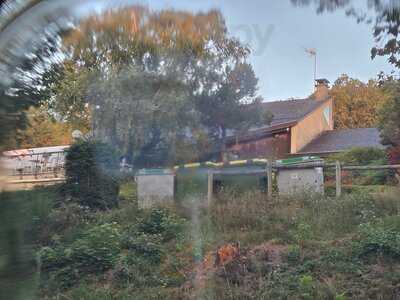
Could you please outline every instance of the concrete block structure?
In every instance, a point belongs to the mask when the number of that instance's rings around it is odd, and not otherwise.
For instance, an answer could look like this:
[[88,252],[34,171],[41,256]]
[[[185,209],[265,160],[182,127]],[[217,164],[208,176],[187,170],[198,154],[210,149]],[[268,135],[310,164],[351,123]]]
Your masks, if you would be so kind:
[[277,184],[280,195],[292,195],[298,193],[302,193],[307,192],[324,194],[324,178],[323,169],[319,167],[315,168],[293,169],[282,169],[278,171],[277,176]]
[[175,190],[175,176],[173,172],[169,170],[165,169],[147,169],[139,171],[136,177],[137,184],[138,204],[139,208],[149,208],[156,205],[169,204],[173,203]]

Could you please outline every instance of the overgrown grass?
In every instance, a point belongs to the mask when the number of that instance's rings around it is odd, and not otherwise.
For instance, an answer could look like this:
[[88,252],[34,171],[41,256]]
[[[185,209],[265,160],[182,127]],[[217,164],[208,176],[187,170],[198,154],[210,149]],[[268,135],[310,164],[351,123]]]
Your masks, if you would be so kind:
[[54,200],[56,196],[56,187],[36,189],[31,191],[5,192],[0,194],[0,299],[33,299],[36,292],[37,280],[37,276],[35,262],[34,247],[39,238],[39,227],[53,208]]
[[[267,199],[265,194],[258,192],[239,193],[229,192],[219,194],[209,208],[204,206],[204,199],[194,196],[185,200],[185,206],[168,207],[143,210],[137,208],[134,184],[127,182],[121,187],[119,207],[106,211],[92,211],[75,204],[65,204],[54,207],[52,203],[57,196],[56,189],[45,189],[28,192],[3,194],[4,199],[17,197],[25,204],[28,200],[31,214],[28,233],[34,231],[34,245],[41,260],[41,285],[40,296],[55,299],[184,299],[188,298],[219,299],[383,299],[397,297],[400,284],[400,203],[397,190],[393,189],[370,193],[363,191],[344,195],[340,198],[309,194],[300,194],[292,197]],[[210,274],[204,274],[204,281],[199,292],[193,293],[193,282],[197,266],[221,245],[238,241],[241,245],[243,257]],[[254,255],[254,249],[265,244],[279,249],[279,263],[273,263],[264,255]]]
[[[224,240],[235,239],[250,249],[269,240],[288,247],[282,264],[268,267],[267,258],[233,263],[242,265],[234,267],[227,274],[234,273],[238,276],[214,276],[207,286],[206,299],[386,299],[395,297],[398,292],[397,286],[400,282],[400,218],[399,214],[400,202],[396,194],[392,192],[383,194],[356,193],[345,195],[341,198],[325,197],[318,195],[299,195],[285,199],[276,199],[268,201],[262,194],[255,194],[237,199],[228,197],[216,202],[211,213],[214,226]],[[254,268],[254,264],[258,264],[259,268]]]

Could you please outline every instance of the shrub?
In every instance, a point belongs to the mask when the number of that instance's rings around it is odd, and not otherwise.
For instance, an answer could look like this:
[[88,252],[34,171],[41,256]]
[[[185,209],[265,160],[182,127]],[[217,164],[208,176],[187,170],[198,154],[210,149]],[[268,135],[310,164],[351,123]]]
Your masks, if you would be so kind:
[[122,183],[121,182],[120,188],[119,199],[122,200],[133,203],[137,203],[137,187],[136,183],[132,180],[130,181],[126,181]]
[[66,194],[71,197],[73,201],[94,209],[106,209],[114,207],[118,204],[119,185],[116,176],[118,168],[118,157],[115,151],[108,145],[100,142],[90,141],[85,141],[72,145],[67,154],[65,167],[66,173],[66,182],[63,189]]
[[82,206],[75,203],[70,203],[68,204],[64,204],[52,210],[47,217],[45,222],[41,225],[38,231],[39,235],[37,240],[43,245],[47,245],[53,242],[57,242],[61,240],[66,241],[71,239],[76,233],[81,231],[83,226],[89,222],[92,217],[89,213],[88,208]]
[[[327,159],[332,162],[337,160],[347,165],[381,165],[388,164],[388,156],[385,150],[377,148],[369,147],[371,148],[354,148],[345,152],[333,155]],[[391,177],[393,172],[386,170],[378,171],[374,170],[372,171],[352,171],[349,175],[349,179],[353,184],[370,185],[385,184]],[[344,181],[346,180],[346,176],[344,176]]]
[[147,263],[156,264],[160,263],[164,253],[163,252],[161,243],[162,237],[159,235],[153,235],[142,233],[132,232],[127,231],[124,235],[122,239],[122,246],[127,249],[133,251],[134,255],[130,257],[130,264],[135,264],[139,263],[144,259]]
[[387,156],[386,151],[378,148],[368,147],[370,148],[354,148],[345,152],[333,155],[328,159],[333,161],[338,160],[342,162],[347,164],[362,165],[366,165],[376,161],[387,161]]
[[173,239],[179,237],[183,230],[184,224],[184,219],[181,218],[165,209],[154,208],[150,211],[138,225],[138,230],[146,234],[160,234],[165,242]]
[[[164,249],[167,245],[166,242],[181,236],[184,228],[184,220],[166,209],[154,209],[148,212],[137,211],[146,215],[142,216],[137,216],[128,223],[109,222],[100,224],[84,217],[83,220],[68,217],[65,221],[61,216],[61,224],[67,224],[75,234],[66,239],[64,235],[49,246],[40,248],[39,255],[41,262],[42,280],[45,290],[52,291],[71,287],[83,279],[98,278],[105,275],[113,277],[135,283],[137,286],[164,285],[167,281],[160,273],[160,267],[167,267],[162,263],[166,253]],[[102,214],[112,214],[112,212],[98,212],[90,217],[97,217]],[[76,204],[68,206],[68,211],[79,208]]]
[[290,263],[294,264],[299,262],[301,257],[301,251],[299,246],[297,245],[290,245],[287,250],[285,254],[286,260]]
[[389,228],[390,229],[385,228],[379,224],[364,223],[360,225],[359,235],[358,240],[354,243],[355,253],[359,256],[365,256],[369,254],[373,254],[384,255],[391,257],[398,258],[400,257],[400,234],[399,232]]
[[304,275],[299,278],[299,286],[301,294],[303,299],[312,299],[313,285],[313,277],[310,275]]
[[117,260],[121,249],[120,243],[121,239],[120,227],[115,223],[96,226],[88,230],[78,239],[69,245],[58,245],[54,247],[43,247],[39,252],[39,256],[41,260],[41,265],[42,269],[49,278],[45,278],[44,282],[51,281],[50,284],[57,283],[59,287],[67,287],[71,286],[84,276],[104,271],[111,268]]

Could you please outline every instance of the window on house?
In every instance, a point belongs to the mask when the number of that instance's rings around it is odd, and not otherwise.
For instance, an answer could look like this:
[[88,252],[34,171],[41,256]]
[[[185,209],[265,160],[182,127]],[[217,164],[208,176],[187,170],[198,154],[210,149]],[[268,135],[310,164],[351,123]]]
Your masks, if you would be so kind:
[[331,110],[330,106],[329,106],[325,108],[323,112],[324,116],[325,119],[328,125],[330,125],[330,116]]

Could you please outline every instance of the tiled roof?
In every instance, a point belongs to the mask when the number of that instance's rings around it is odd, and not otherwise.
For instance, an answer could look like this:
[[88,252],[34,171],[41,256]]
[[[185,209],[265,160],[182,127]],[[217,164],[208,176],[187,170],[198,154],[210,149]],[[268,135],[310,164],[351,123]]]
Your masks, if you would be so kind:
[[352,148],[359,147],[373,147],[384,148],[380,141],[380,137],[378,129],[374,128],[359,128],[357,129],[347,129],[327,131],[300,150],[298,154],[313,153],[323,153],[338,152],[348,150]]
[[285,123],[296,122],[300,120],[308,114],[313,111],[326,101],[319,101],[312,98],[308,98],[306,99],[301,99],[281,101],[268,102],[262,103],[264,110],[269,112],[273,114],[273,119],[270,126],[274,126]]
[[[278,101],[269,102],[265,102],[261,104],[264,111],[272,114],[273,118],[270,124],[263,126],[250,129],[246,134],[239,137],[241,139],[254,139],[261,135],[277,130],[283,130],[294,125],[303,118],[328,100],[329,98],[322,100],[317,100],[312,97],[304,99],[298,99]],[[234,141],[234,131],[228,132],[227,136]]]

